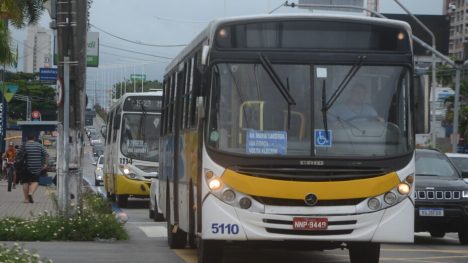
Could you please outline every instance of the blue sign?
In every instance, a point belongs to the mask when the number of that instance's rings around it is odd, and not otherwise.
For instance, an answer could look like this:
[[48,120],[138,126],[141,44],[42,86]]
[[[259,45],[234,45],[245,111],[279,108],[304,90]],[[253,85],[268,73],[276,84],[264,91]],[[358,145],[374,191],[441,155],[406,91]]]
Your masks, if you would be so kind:
[[56,81],[57,77],[57,68],[40,68],[39,73],[39,77],[41,81]]
[[6,129],[7,115],[6,117],[7,109],[7,104],[3,102],[0,102],[0,150],[1,152],[5,152],[5,141]]
[[247,138],[246,141],[246,145],[247,153],[252,154],[261,154],[282,155],[286,154],[287,150],[287,131],[266,131],[248,130],[246,134]]
[[331,147],[332,145],[332,131],[329,130],[327,131],[320,129],[316,129],[314,139],[315,137],[315,147]]

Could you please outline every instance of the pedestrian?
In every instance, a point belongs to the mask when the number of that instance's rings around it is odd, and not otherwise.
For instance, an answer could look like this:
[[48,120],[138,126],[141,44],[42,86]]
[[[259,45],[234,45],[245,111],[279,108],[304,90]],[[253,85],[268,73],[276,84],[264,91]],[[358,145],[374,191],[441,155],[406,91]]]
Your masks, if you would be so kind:
[[34,134],[28,134],[27,138],[27,142],[21,147],[17,155],[17,160],[23,158],[24,154],[26,155],[26,168],[21,177],[21,182],[23,186],[24,202],[27,203],[34,203],[33,196],[38,187],[39,177],[42,172],[47,169],[48,158],[49,156],[46,150],[43,145],[37,142]]
[[3,153],[3,158],[6,162],[6,164],[4,167],[4,175],[7,175],[7,169],[11,167],[13,170],[13,179],[12,177],[13,183],[13,188],[16,188],[16,173],[14,170],[13,164],[15,161],[17,151],[15,147],[13,142],[9,142],[9,144],[8,148],[4,154]]

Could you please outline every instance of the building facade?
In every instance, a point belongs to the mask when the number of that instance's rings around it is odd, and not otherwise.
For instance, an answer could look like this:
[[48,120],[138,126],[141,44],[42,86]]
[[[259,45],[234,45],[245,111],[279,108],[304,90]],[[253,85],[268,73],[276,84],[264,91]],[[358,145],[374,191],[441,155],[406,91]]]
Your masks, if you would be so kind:
[[46,28],[35,26],[28,27],[27,38],[23,43],[24,47],[23,64],[23,71],[27,73],[38,73],[40,68],[45,68],[52,67],[53,62],[52,59],[52,31]]
[[[347,6],[357,6],[369,9],[370,10],[377,12],[379,12],[380,8],[379,1],[381,0],[299,0],[298,4],[309,4],[324,5]],[[367,12],[363,13],[365,12],[359,10],[353,9],[329,9],[332,11],[341,11],[355,13],[362,13],[368,15]],[[308,9],[321,10],[328,10],[325,8],[310,8]]]
[[445,5],[446,9],[446,13],[450,18],[450,27],[449,50],[449,55],[453,58],[457,60],[465,60],[468,56],[468,0],[446,0]]

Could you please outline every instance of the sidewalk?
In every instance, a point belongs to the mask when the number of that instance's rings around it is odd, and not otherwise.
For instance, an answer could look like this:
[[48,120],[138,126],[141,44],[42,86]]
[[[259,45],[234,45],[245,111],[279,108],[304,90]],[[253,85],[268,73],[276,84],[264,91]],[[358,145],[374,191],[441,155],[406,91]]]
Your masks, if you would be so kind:
[[39,186],[34,196],[34,203],[23,203],[24,199],[22,189],[22,185],[17,185],[15,190],[13,188],[11,192],[7,192],[7,182],[3,180],[0,183],[0,218],[11,217],[17,217],[27,219],[39,214],[46,210],[50,212],[55,210],[54,203],[50,195],[55,190],[52,190],[48,187],[43,186]]

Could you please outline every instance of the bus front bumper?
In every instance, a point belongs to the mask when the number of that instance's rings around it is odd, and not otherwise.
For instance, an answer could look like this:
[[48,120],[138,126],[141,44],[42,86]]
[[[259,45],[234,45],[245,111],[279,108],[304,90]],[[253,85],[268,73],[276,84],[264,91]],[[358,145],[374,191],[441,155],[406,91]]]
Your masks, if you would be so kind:
[[120,195],[128,195],[138,197],[149,197],[151,182],[150,180],[146,181],[143,180],[131,179],[123,175],[116,175],[116,190],[115,194]]
[[[329,241],[350,242],[354,241],[377,242],[397,242],[410,243],[414,242],[414,207],[409,197],[392,207],[372,213],[358,214],[348,213],[355,207],[329,207],[326,213],[323,208],[313,207],[290,207],[290,212],[286,207],[281,207],[281,213],[271,213],[273,207],[266,206],[265,213],[254,212],[229,205],[210,194],[204,201],[202,213],[203,225],[202,238],[205,239],[242,241],[249,240],[276,241],[300,240],[309,241]],[[293,230],[293,217],[327,218],[328,226],[326,230]],[[321,213],[316,212],[321,209]]]

